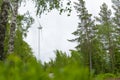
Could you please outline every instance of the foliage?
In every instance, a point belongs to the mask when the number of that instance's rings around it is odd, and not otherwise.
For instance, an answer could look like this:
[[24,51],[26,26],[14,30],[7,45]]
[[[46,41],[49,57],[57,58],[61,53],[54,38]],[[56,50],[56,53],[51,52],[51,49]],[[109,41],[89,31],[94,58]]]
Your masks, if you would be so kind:
[[78,0],[78,2],[75,2],[75,6],[73,7],[77,10],[76,11],[78,14],[79,21],[78,25],[77,30],[72,33],[72,34],[76,36],[76,38],[68,41],[74,42],[78,42],[77,43],[76,49],[82,57],[83,62],[87,67],[89,66],[90,71],[91,69],[95,71],[96,74],[105,73],[119,73],[120,69],[119,65],[120,61],[120,59],[118,58],[120,55],[119,56],[120,50],[120,38],[119,36],[120,26],[119,22],[120,18],[120,6],[116,5],[113,6],[113,8],[115,11],[114,16],[112,16],[112,12],[108,7],[106,3],[103,3],[100,8],[99,16],[95,17],[95,20],[91,20],[92,14],[89,14],[88,11],[85,6],[85,1],[81,0]]
[[[25,18],[21,17],[19,16],[17,11],[18,11],[19,8],[22,2],[27,2],[27,0],[7,0],[9,1],[4,0],[2,1],[0,0],[0,4],[1,2],[0,6],[2,10],[3,8],[2,13],[0,9],[1,14],[1,22],[0,26],[1,24],[2,26],[1,27],[1,37],[2,37],[0,45],[1,44],[3,44],[3,42],[7,42],[5,40],[6,35],[5,37],[6,32],[5,34],[6,30],[7,31],[6,27],[8,26],[5,26],[10,22],[11,27],[9,28],[10,30],[9,39],[6,39],[10,42],[7,44],[6,43],[5,46],[6,47],[6,45],[10,46],[8,48],[8,50],[7,52],[9,53],[14,51],[14,40],[16,27],[20,25],[18,24],[22,25],[20,26],[25,25],[26,28],[23,28],[23,26],[21,31],[24,31],[25,32],[33,22],[33,18],[29,16],[27,18],[26,15],[21,15]],[[60,11],[61,14],[64,11],[69,11],[70,14],[71,10],[71,7],[65,7],[67,8],[63,9],[63,1],[61,0],[51,0],[53,1],[49,0],[30,0],[33,1],[35,4],[35,6],[37,10],[36,13],[38,15],[40,15],[46,11],[48,11],[48,12],[54,9],[56,9]],[[1,50],[0,48],[1,54],[1,59],[6,56],[3,54],[6,52],[3,50],[7,50],[7,48],[6,48],[4,48],[4,45],[1,45]],[[68,6],[72,5],[71,4],[71,2],[72,1],[68,0],[67,5]],[[2,24],[3,20],[2,22],[3,19],[2,18],[5,18],[5,21],[3,26]],[[21,19],[19,18],[22,18],[23,20],[22,22]],[[17,22],[17,18],[19,19]],[[5,15],[2,14],[5,13]],[[10,19],[8,17],[9,15]],[[4,5],[4,9],[3,7]],[[8,21],[9,19],[9,22]],[[25,34],[26,36],[26,33]],[[5,36],[2,36],[3,35]]]
[[[76,38],[69,41],[76,42],[78,43],[76,47],[77,51],[79,51],[80,55],[82,55],[83,59],[83,62],[85,66],[89,66],[89,68],[92,72],[92,69],[95,69],[95,66],[97,62],[95,58],[96,56],[97,54],[98,56],[98,51],[100,50],[98,45],[100,45],[97,39],[96,38],[95,32],[94,28],[95,28],[94,20],[91,19],[92,15],[93,14],[89,14],[88,11],[85,6],[85,1],[83,0],[79,0],[79,2],[75,2],[75,6],[74,6],[76,10],[77,14],[78,13],[77,17],[78,15],[79,21],[78,26],[76,32],[75,30],[72,34],[76,36]],[[100,57],[99,59],[101,60]]]
[[18,30],[16,31],[15,44],[15,48],[14,52],[18,55],[21,56],[22,59],[25,60],[28,58],[32,57],[33,56],[32,51],[28,44],[23,40],[21,32]]
[[[46,63],[47,66],[45,70],[45,65],[41,64],[41,62],[37,61],[34,57],[30,57],[25,61],[22,57],[15,53],[8,55],[5,61],[1,61],[0,64],[0,69],[1,67],[0,74],[0,80],[27,80],[25,79],[30,80],[92,80],[92,76],[91,78],[90,75],[88,68],[86,68],[82,66],[81,67],[79,63],[78,62],[77,64],[75,60],[72,59],[74,59],[78,60],[77,59],[76,57],[77,57],[78,53],[74,52],[74,56],[69,56],[69,59],[65,57],[62,56],[66,56],[60,51],[57,51],[57,52],[56,56],[59,58],[60,58],[60,56],[57,56],[58,54],[62,54],[61,55],[61,59],[64,60],[71,62],[67,64],[64,64],[64,67],[63,64],[58,64],[54,63],[52,64],[51,62],[48,64]],[[58,62],[62,62],[60,61],[62,60],[58,59],[57,58],[54,62],[56,62],[57,59],[57,61]],[[50,76],[51,72],[54,75]],[[56,65],[55,67],[49,65]],[[75,55],[77,56],[75,57],[74,57]],[[51,69],[51,71],[48,70]],[[60,66],[62,67],[59,67]]]
[[[89,70],[86,68],[81,67],[77,65],[76,66],[73,62],[73,64],[70,64],[66,66],[65,67],[60,69],[56,69],[54,73],[55,75],[54,76],[54,80],[91,80],[90,77]],[[58,79],[58,77],[59,77],[59,78]]]
[[71,52],[71,56],[67,56],[66,53],[61,52],[63,51],[58,51],[57,49],[56,54],[56,59],[53,61],[52,59],[49,63],[45,63],[45,70],[53,74],[52,77],[53,80],[92,80],[92,76],[90,76],[90,73],[88,68],[83,66],[82,63],[79,62],[82,62],[82,58],[81,57],[77,51],[73,51]]
[[[94,18],[96,19],[94,20],[91,19],[92,15],[93,14],[89,14],[87,9],[85,6],[85,1],[83,0],[79,0],[79,3],[75,2],[75,6],[73,7],[75,8],[78,15],[77,15],[80,21],[79,21],[77,30],[72,33],[77,37],[75,39],[69,40],[74,42],[74,41],[78,42],[77,47],[76,45],[76,50],[71,50],[69,56],[67,53],[57,50],[55,52],[56,56],[55,60],[52,60],[48,63],[41,64],[41,62],[34,57],[32,50],[28,44],[24,41],[24,37],[26,36],[28,30],[35,20],[30,16],[29,12],[28,12],[23,15],[16,15],[17,17],[17,25],[15,33],[14,52],[10,54],[7,54],[8,48],[9,43],[8,43],[10,35],[10,25],[11,17],[12,13],[10,11],[9,16],[11,16],[7,19],[10,21],[6,24],[6,34],[4,44],[4,51],[6,54],[6,59],[2,61],[0,61],[0,80],[105,80],[110,79],[119,78],[120,72],[120,32],[119,34],[120,26],[120,7],[116,5],[113,5],[113,9],[115,10],[113,18],[111,10],[107,8],[109,7],[104,2],[100,8],[99,16]],[[61,13],[66,11],[71,12],[71,1],[69,0],[65,3],[68,5],[64,8],[63,4],[63,0],[32,0],[35,4],[36,10],[37,8],[36,15],[40,15],[46,11],[48,12],[54,9],[57,9]],[[19,0],[19,4],[21,4],[21,2],[25,2],[28,0]],[[0,5],[1,7],[2,0],[0,0]],[[94,23],[96,20],[96,24]]]
[[49,80],[49,79],[47,75],[43,70],[42,65],[38,62],[37,62],[35,58],[29,58],[29,61],[25,62],[20,58],[22,57],[20,57],[13,53],[14,54],[8,55],[7,59],[3,62],[0,62],[0,69],[1,67],[0,74],[0,79],[3,80],[9,80],[7,79],[12,80],[27,80],[25,79],[30,80]]
[[[106,3],[103,3],[101,7],[100,8],[99,17],[95,17],[96,21],[97,22],[98,22],[97,26],[96,27],[97,29],[96,34],[99,41],[102,45],[98,46],[101,47],[102,52],[104,52],[104,58],[105,58],[103,62],[101,62],[105,64],[102,66],[107,67],[103,72],[114,72],[114,61],[113,63],[114,59],[113,57],[114,53],[114,46],[115,48],[114,42],[116,41],[114,41],[116,37],[115,36],[115,30],[114,32],[115,28],[113,25],[111,16],[112,14],[112,13],[110,9],[108,9],[108,7]],[[98,53],[101,54],[102,56],[102,53]]]
[[34,22],[34,20],[32,16],[31,17],[29,12],[27,12],[23,15],[18,15],[17,18],[17,23],[18,27],[16,28],[22,33],[21,36],[22,34],[25,38],[27,35],[28,30]]
[[113,3],[113,6],[112,6],[115,12],[114,11],[113,23],[116,25],[113,25],[117,28],[115,29],[116,35],[116,42],[115,43],[116,45],[114,57],[115,70],[115,74],[116,73],[120,72],[120,66],[119,68],[120,64],[120,59],[118,57],[120,56],[119,52],[120,54],[120,47],[119,49],[120,43],[120,38],[119,34],[120,36],[119,30],[120,32],[120,6]]
[[36,14],[39,15],[40,15],[46,11],[48,12],[54,9],[57,9],[60,13],[61,14],[63,12],[68,11],[70,14],[71,10],[71,0],[67,0],[66,5],[68,5],[64,8],[65,5],[64,4],[65,1],[63,0],[31,0],[35,2],[35,7],[36,5],[37,10]]
[[95,80],[104,80],[115,79],[116,77],[117,76],[111,73],[107,73],[105,74],[100,74],[96,76]]

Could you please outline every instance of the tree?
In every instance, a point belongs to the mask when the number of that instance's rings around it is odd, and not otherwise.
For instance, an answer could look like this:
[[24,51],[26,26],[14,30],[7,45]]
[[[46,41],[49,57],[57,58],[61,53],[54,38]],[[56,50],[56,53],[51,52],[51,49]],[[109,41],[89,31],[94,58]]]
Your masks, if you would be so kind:
[[[14,51],[14,44],[15,40],[14,42],[15,36],[15,32],[17,25],[17,23],[16,18],[17,20],[19,6],[18,5],[22,4],[20,3],[27,0],[3,0],[3,2],[1,8],[1,13],[0,26],[1,24],[0,29],[1,27],[0,32],[1,32],[0,35],[0,52],[1,58],[0,56],[1,60],[4,56],[3,57],[4,51],[4,47],[5,33],[8,21],[8,16],[10,16],[10,13],[9,13],[11,10],[11,19],[9,19],[11,27],[10,30],[9,42],[8,47],[9,45],[8,53],[10,53]],[[60,11],[60,13],[67,9],[70,13],[71,9],[67,7],[64,9],[62,8],[62,4],[63,4],[61,0],[51,0],[53,1],[49,0],[33,0],[31,1],[35,2],[36,7],[35,5],[36,9],[37,8],[36,14],[39,15],[40,15],[46,11],[50,11],[51,10],[56,9]],[[67,5],[70,5],[71,1],[68,1]]]
[[[120,58],[119,60],[120,54],[119,56],[120,50],[120,46],[119,48],[120,44],[120,35],[119,37],[120,33],[120,5],[118,5],[114,3],[113,2],[113,6],[112,6],[115,12],[114,13],[113,22],[116,28],[115,30],[116,34],[116,45],[114,57],[116,57],[113,59],[115,59],[114,63],[115,61],[114,65],[115,63],[115,71],[120,72],[120,66],[119,68],[120,64]],[[119,1],[118,2],[119,4]]]
[[92,44],[91,43],[93,39],[94,35],[94,29],[93,31],[94,26],[94,22],[91,18],[92,15],[88,13],[88,11],[85,6],[85,2],[83,0],[79,0],[79,1],[77,4],[75,1],[75,6],[74,6],[78,14],[78,15],[80,22],[79,22],[77,30],[72,33],[74,35],[78,37],[69,41],[78,42],[78,45],[76,47],[77,50],[81,52],[79,53],[82,53],[82,55],[84,58],[84,62],[87,67],[88,65],[91,71],[92,69],[92,49],[91,51]]
[[9,43],[8,47],[9,45],[8,52],[8,53],[12,53],[14,50],[14,44],[15,34],[15,30],[17,27],[17,23],[18,9],[18,3],[19,5],[18,0],[15,0],[11,3],[13,3],[12,6],[13,4],[12,11],[12,17],[10,29],[10,34]]
[[44,67],[45,69],[45,71],[49,72],[51,75],[50,76],[52,80],[67,80],[65,79],[70,80],[93,80],[91,74],[90,76],[89,70],[88,68],[82,65],[82,57],[79,53],[78,51],[71,50],[70,54],[72,55],[67,56],[69,55],[65,55],[67,54],[62,52],[62,51],[57,50],[55,53],[56,53],[56,57],[55,60],[51,60],[49,63],[45,63]]
[[112,22],[112,19],[111,14],[112,14],[110,9],[108,9],[108,7],[106,3],[103,3],[101,7],[99,8],[101,9],[99,15],[101,17],[96,17],[96,21],[100,23],[96,25],[99,25],[97,26],[98,30],[98,38],[102,44],[102,46],[101,46],[104,51],[105,51],[106,58],[107,64],[108,62],[110,67],[112,67],[108,69],[114,71],[114,52],[115,44],[114,44],[116,39],[115,38],[115,28]]
[[5,58],[4,47],[4,42],[5,38],[6,28],[8,21],[9,12],[10,6],[9,0],[3,0],[1,7],[0,18],[0,60],[3,60]]

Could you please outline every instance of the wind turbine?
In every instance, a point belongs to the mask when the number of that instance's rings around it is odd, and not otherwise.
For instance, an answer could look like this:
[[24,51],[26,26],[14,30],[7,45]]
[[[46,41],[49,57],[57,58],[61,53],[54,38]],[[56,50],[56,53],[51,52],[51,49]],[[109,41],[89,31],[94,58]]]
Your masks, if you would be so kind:
[[38,19],[37,20],[39,25],[38,30],[38,59],[40,59],[40,43],[41,45],[40,40],[40,30],[42,33],[42,28],[43,28],[40,23]]

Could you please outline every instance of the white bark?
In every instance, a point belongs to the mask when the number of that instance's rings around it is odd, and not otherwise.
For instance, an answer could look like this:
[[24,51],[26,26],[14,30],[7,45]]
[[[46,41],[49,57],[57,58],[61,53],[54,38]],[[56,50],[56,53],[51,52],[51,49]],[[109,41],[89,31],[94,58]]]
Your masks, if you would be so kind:
[[18,8],[18,0],[14,0],[12,3],[12,19],[11,23],[10,32],[9,44],[8,47],[9,45],[8,52],[8,53],[12,53],[14,50],[14,44],[15,34],[15,30],[17,26],[17,22]]
[[3,0],[3,2],[1,6],[0,19],[0,60],[3,60],[5,58],[4,47],[4,43],[6,30],[7,25],[8,21],[9,10],[10,8],[9,0]]

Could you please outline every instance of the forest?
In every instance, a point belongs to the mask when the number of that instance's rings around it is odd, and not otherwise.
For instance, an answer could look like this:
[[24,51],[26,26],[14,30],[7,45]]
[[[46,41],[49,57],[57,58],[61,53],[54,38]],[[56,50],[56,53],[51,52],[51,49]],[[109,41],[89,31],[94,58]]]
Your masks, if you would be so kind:
[[[0,0],[0,80],[120,80],[120,4],[119,6],[120,1],[119,0],[115,0],[111,1],[112,3],[112,9],[114,10],[109,9],[107,4],[105,3],[101,4],[100,9],[98,16],[94,16],[90,14],[86,7],[86,3],[85,0],[78,0],[77,2],[73,2],[73,4],[71,0],[65,0],[67,1],[61,0],[30,0],[34,5],[35,3],[36,15],[40,16],[46,12],[48,13],[53,10],[56,9],[60,14],[67,13],[69,17],[73,9],[71,7],[73,6],[77,13],[77,18],[78,16],[79,22],[77,28],[74,32],[70,32],[76,37],[73,39],[67,40],[71,42],[71,43],[76,42],[77,44],[75,48],[75,50],[70,50],[70,55],[67,55],[67,53],[62,51],[58,50],[55,51],[55,56],[56,54],[55,60],[52,59],[48,62],[43,63],[35,57],[33,51],[32,53],[32,49],[28,43],[24,41],[24,39],[27,35],[28,30],[34,22],[34,18],[30,15],[29,11],[23,15],[20,15],[18,11],[22,3],[26,3],[28,0]],[[62,6],[65,4],[66,7]]]

